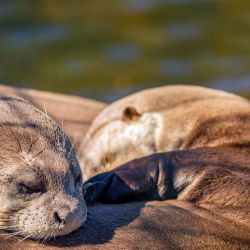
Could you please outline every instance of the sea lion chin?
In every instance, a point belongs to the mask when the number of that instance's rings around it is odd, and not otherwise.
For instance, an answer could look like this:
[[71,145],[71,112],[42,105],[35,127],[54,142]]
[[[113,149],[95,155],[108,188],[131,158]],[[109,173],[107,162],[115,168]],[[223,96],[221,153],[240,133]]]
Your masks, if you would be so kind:
[[53,237],[67,234],[79,228],[84,222],[86,218],[87,210],[86,205],[81,193],[82,183],[82,176],[81,171],[70,142],[68,138],[54,121],[46,114],[37,109],[27,101],[20,98],[9,96],[0,96],[0,125],[1,129],[0,134],[0,228],[13,234],[36,239]]

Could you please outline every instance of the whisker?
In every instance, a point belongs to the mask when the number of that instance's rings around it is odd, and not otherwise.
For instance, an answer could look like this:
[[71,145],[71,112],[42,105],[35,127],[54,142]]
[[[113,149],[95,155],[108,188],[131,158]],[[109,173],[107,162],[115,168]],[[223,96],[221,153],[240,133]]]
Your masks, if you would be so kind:
[[1,234],[4,236],[8,236],[4,238],[6,239],[4,240],[6,240],[14,236],[22,235],[24,234],[20,231],[17,232],[5,234]]
[[42,239],[43,232],[42,232],[38,235],[37,239],[38,237],[37,243],[39,244],[41,239]]
[[18,226],[16,225],[6,225],[4,226],[0,226],[1,231],[2,230],[14,229]]
[[82,151],[86,144],[90,142],[91,143],[93,143],[93,139],[91,137],[89,133],[88,132],[85,136],[85,137],[82,143],[80,144],[76,153],[77,158],[79,158],[81,155]]
[[79,153],[76,153],[76,158],[79,159],[81,155],[81,152],[77,152]]
[[54,228],[54,232],[53,235],[54,233],[53,237],[55,241],[56,238],[56,230]]
[[25,161],[24,160],[20,158],[20,160],[28,166],[31,165]]
[[99,183],[106,184],[102,181],[98,181],[96,182],[86,183],[84,186],[83,184],[82,191],[84,191],[91,186],[92,186]]
[[17,142],[17,144],[20,150],[20,152],[22,152],[22,148],[19,138],[14,135],[15,138]]
[[25,237],[17,242],[16,244],[20,244],[20,243],[28,238],[29,238],[34,234],[32,233],[31,233]]
[[82,189],[83,194],[82,194],[84,198],[84,194],[85,195],[87,188],[91,187],[89,186],[94,186],[94,191],[92,196],[90,200],[91,201],[93,199],[95,192],[96,189],[95,184],[99,183],[104,184],[105,184],[105,183],[101,181],[97,181],[99,182],[89,183],[85,184]]
[[[50,233],[49,231],[47,234],[45,238],[43,239],[42,244],[46,242],[46,240],[48,240],[50,235],[53,231]],[[52,230],[51,229],[55,230],[54,225],[53,225],[49,227],[48,231]]]
[[33,138],[29,148],[28,153],[30,153],[34,144],[38,141],[38,139],[34,141],[33,142]]
[[[6,218],[1,218],[0,216],[0,223],[3,222],[12,221],[12,219]],[[0,214],[1,214],[1,213],[0,212]]]
[[[22,131],[23,127],[21,127],[21,123],[19,117],[17,117],[19,130]],[[23,133],[20,133],[19,136],[22,136],[20,137],[24,138],[23,135]],[[21,143],[20,142],[20,144],[21,144]],[[22,152],[22,149],[21,150]]]
[[46,148],[45,148],[42,150],[34,156],[33,155],[33,159],[34,159],[46,150]]
[[71,155],[73,148],[74,150],[75,142],[75,138],[73,138],[73,145],[72,143],[71,148],[69,154],[70,155]]
[[83,146],[88,142],[90,141],[91,143],[93,141],[88,132],[85,136],[85,137],[83,141],[82,146]]
[[45,99],[43,104],[44,108],[44,112],[47,118],[49,117],[47,113],[46,104]]
[[44,244],[48,238],[49,233],[48,235],[47,233],[47,236],[43,239],[42,244]]
[[33,138],[32,134],[31,129],[29,129],[30,137],[30,142],[33,143]]
[[64,132],[64,121],[62,117],[61,122],[61,127]]

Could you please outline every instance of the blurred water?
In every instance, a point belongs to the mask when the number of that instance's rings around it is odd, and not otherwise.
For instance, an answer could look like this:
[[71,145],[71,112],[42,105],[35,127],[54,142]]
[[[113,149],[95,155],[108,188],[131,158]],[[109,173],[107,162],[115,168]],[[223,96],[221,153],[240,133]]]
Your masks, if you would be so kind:
[[176,22],[174,23],[170,23],[166,25],[166,34],[169,38],[169,39],[174,41],[174,40],[178,41],[179,40],[187,40],[196,39],[202,34],[202,30],[199,24],[197,23],[180,22]]
[[226,90],[232,92],[239,93],[237,94],[242,94],[247,96],[249,93],[250,85],[250,75],[246,75],[248,76],[243,76],[239,78],[234,79],[220,80],[219,82],[219,80],[212,83],[210,83],[210,86],[217,89]]
[[197,84],[232,91],[250,97],[250,2],[242,1],[218,0],[111,0],[107,1],[89,0],[81,1],[17,0],[0,0],[0,83],[75,94],[92,97],[100,100],[111,101],[120,97],[141,89],[168,84]]
[[131,44],[124,44],[120,43],[122,44],[114,44],[106,49],[105,53],[105,57],[109,60],[110,60],[116,63],[123,62],[128,62],[137,59],[138,55],[138,49],[135,45]]
[[20,47],[24,49],[28,49],[34,44],[43,44],[55,42],[60,41],[66,38],[66,33],[65,28],[57,25],[33,25],[35,26],[31,26],[13,29],[12,30],[3,32],[1,38],[0,44],[4,45],[16,47]]

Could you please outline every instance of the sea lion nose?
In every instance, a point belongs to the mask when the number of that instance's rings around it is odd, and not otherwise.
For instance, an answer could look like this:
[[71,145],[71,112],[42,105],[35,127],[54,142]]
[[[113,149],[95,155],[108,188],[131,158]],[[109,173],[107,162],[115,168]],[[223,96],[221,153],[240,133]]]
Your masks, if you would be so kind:
[[74,204],[74,200],[71,200],[71,204],[68,203],[70,202],[65,201],[65,198],[64,201],[57,204],[56,208],[53,211],[52,215],[54,222],[61,226],[60,227],[60,228],[64,227],[69,226],[73,223],[76,217],[77,213],[77,204]]
[[54,212],[53,217],[54,215],[54,220],[61,225],[65,225],[66,223],[66,218],[64,217],[67,217],[62,214],[57,213],[59,212]]

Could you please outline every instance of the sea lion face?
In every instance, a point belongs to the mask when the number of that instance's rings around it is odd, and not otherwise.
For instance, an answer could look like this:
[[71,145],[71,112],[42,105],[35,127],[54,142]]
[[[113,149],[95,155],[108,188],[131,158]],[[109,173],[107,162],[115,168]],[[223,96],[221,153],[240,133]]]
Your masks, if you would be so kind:
[[80,159],[81,165],[84,170],[84,174],[87,179],[97,173],[110,170],[128,161],[156,152],[156,148],[155,139],[157,135],[161,130],[162,118],[160,114],[156,113],[149,113],[139,114],[134,107],[128,107],[119,114],[118,113],[119,118],[108,122],[109,123],[104,122],[103,124],[98,122],[98,128],[94,122],[83,144],[80,149],[81,154]]
[[[74,154],[69,140],[66,136],[52,120],[37,114],[38,122],[23,125],[22,120],[17,126],[1,125],[0,140],[0,228],[9,231],[14,232],[14,234],[37,239],[42,238],[48,238],[67,234],[79,228],[84,222],[86,218],[87,210],[85,202],[82,196],[82,174],[77,160]],[[39,129],[34,125],[39,124]],[[42,117],[46,120],[40,121]]]

